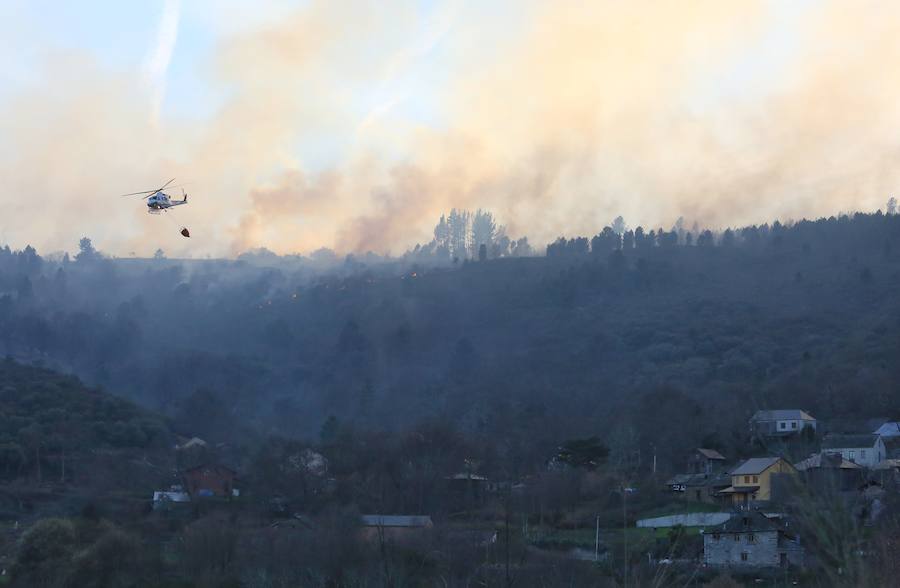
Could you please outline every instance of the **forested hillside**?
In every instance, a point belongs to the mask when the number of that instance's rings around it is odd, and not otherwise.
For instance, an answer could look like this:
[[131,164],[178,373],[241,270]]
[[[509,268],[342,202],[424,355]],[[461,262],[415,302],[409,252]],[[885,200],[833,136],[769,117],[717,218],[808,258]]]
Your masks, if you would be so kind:
[[23,365],[7,359],[0,361],[0,478],[9,479],[27,474],[39,478],[45,475],[54,480],[65,481],[75,475],[83,475],[79,467],[90,453],[119,450],[142,450],[167,447],[171,442],[171,435],[163,418],[136,406],[132,402],[86,387],[75,377],[61,375],[46,369]]
[[[0,251],[0,352],[61,369],[171,416],[182,431],[221,441],[264,430],[290,437],[316,438],[328,415],[362,429],[406,429],[422,421],[438,419],[527,461],[545,460],[562,439],[599,434],[611,448],[611,459],[622,459],[636,447],[666,463],[694,446],[718,447],[734,456],[749,415],[758,408],[804,408],[819,417],[900,417],[900,216],[876,213],[732,230],[723,233],[606,229],[593,238],[560,239],[541,257],[481,256],[484,261],[432,259],[418,251],[402,259],[347,259],[328,266],[309,259],[259,255],[235,261],[201,261],[106,259],[86,242],[75,259],[43,259],[34,251]],[[127,424],[102,433],[110,442],[147,432]]]

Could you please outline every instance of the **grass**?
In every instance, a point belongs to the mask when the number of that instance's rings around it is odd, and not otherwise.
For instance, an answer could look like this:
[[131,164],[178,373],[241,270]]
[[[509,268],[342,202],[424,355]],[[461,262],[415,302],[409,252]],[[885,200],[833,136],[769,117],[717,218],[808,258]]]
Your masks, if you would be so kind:
[[663,506],[657,507],[636,513],[636,517],[641,519],[682,514],[686,514],[712,512],[722,512],[728,508],[720,505],[697,502],[675,502]]
[[581,528],[579,529],[545,529],[531,534],[530,541],[534,546],[556,549],[569,549],[577,547],[588,548],[594,548],[596,538],[595,529]]
[[[664,528],[641,528],[633,527],[627,529],[625,535],[627,535],[629,542],[633,541],[656,539],[667,539],[672,528],[668,527]],[[622,539],[623,535],[622,529],[601,529],[601,540],[604,535],[610,539],[617,541]],[[699,535],[702,527],[684,527],[684,531],[686,536]]]
[[[576,547],[587,548],[593,548],[596,540],[596,529],[590,528],[582,528],[578,529],[547,529],[533,533],[530,538],[530,542],[536,546],[557,549],[567,549]],[[645,528],[629,527],[624,531],[620,528],[600,528],[601,542],[608,545],[620,543],[627,534],[629,544],[638,544],[646,542],[654,542],[658,539],[667,539],[671,528]],[[687,536],[698,535],[701,527],[684,527]]]

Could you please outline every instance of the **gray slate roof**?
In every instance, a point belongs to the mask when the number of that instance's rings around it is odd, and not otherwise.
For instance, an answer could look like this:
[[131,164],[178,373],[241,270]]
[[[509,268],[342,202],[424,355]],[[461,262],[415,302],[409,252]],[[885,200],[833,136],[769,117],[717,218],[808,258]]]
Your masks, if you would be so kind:
[[830,435],[824,438],[822,442],[822,449],[828,449],[861,448],[870,448],[876,445],[879,436],[874,434],[853,434],[851,435]]
[[755,421],[799,420],[814,421],[815,419],[811,414],[799,409],[782,409],[778,410],[758,410],[751,419]]
[[723,456],[717,451],[713,449],[698,448],[697,451],[702,455],[708,459],[719,460],[725,460],[725,457]]
[[838,453],[831,456],[837,459],[829,459],[829,455],[824,455],[823,461],[823,453],[818,453],[812,455],[808,458],[794,464],[796,469],[800,471],[805,471],[809,469],[823,468],[836,469],[862,469],[862,466],[854,463],[842,458]]
[[361,517],[364,526],[377,527],[404,527],[415,528],[430,527],[433,525],[430,516],[422,515],[362,515]]
[[761,473],[776,463],[781,458],[777,457],[764,457],[762,458],[751,458],[742,463],[739,467],[729,473],[732,475],[755,475]]
[[765,516],[764,514],[758,511],[744,511],[736,513],[727,521],[723,524],[707,528],[704,534],[719,533],[739,533],[773,531],[778,531],[783,529],[783,525],[778,521]]

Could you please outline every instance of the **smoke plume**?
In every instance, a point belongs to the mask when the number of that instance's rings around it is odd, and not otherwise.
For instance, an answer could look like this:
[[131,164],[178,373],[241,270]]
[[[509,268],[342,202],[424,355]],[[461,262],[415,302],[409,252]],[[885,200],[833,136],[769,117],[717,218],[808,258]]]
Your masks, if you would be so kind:
[[[452,207],[489,208],[514,233],[544,243],[561,234],[593,234],[621,213],[631,225],[670,228],[678,217],[717,227],[875,209],[883,205],[899,180],[894,158],[900,147],[900,85],[891,74],[900,60],[899,5],[872,1],[776,2],[695,0],[560,2],[450,3],[423,17],[419,3],[392,3],[389,8],[362,3],[310,2],[278,22],[222,39],[202,74],[226,98],[202,120],[154,119],[154,99],[143,94],[130,73],[103,68],[89,55],[58,54],[47,58],[37,84],[0,105],[0,169],[6,178],[0,232],[14,247],[32,243],[44,250],[69,249],[86,233],[106,252],[149,254],[159,246],[175,254],[222,255],[262,246],[281,252],[304,252],[326,245],[340,251],[398,252],[428,239],[438,214]],[[114,194],[148,188],[173,176],[191,180],[191,204],[178,210],[174,221],[148,217],[137,202],[117,199]],[[192,240],[181,240],[169,223],[190,225]]]

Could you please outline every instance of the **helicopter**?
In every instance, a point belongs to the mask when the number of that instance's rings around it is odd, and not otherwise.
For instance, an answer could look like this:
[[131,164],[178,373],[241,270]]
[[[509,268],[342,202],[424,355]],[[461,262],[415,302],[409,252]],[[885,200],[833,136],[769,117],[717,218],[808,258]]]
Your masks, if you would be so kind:
[[[159,214],[167,211],[172,208],[183,205],[188,204],[188,196],[182,187],[182,200],[173,200],[164,190],[174,188],[181,186],[170,186],[176,180],[173,178],[160,187],[155,189],[125,194],[120,196],[131,196],[142,195],[143,199],[147,200],[148,213],[153,214]],[[180,233],[185,237],[190,237],[190,232],[186,227],[182,227]]]
[[[179,205],[187,204],[187,195],[182,188],[183,199],[179,201],[174,201],[164,192],[176,178],[173,178],[159,188],[145,191],[123,194],[122,196],[144,195],[143,198],[147,200],[148,213],[152,214],[156,214]],[[181,186],[172,186],[176,188]]]

